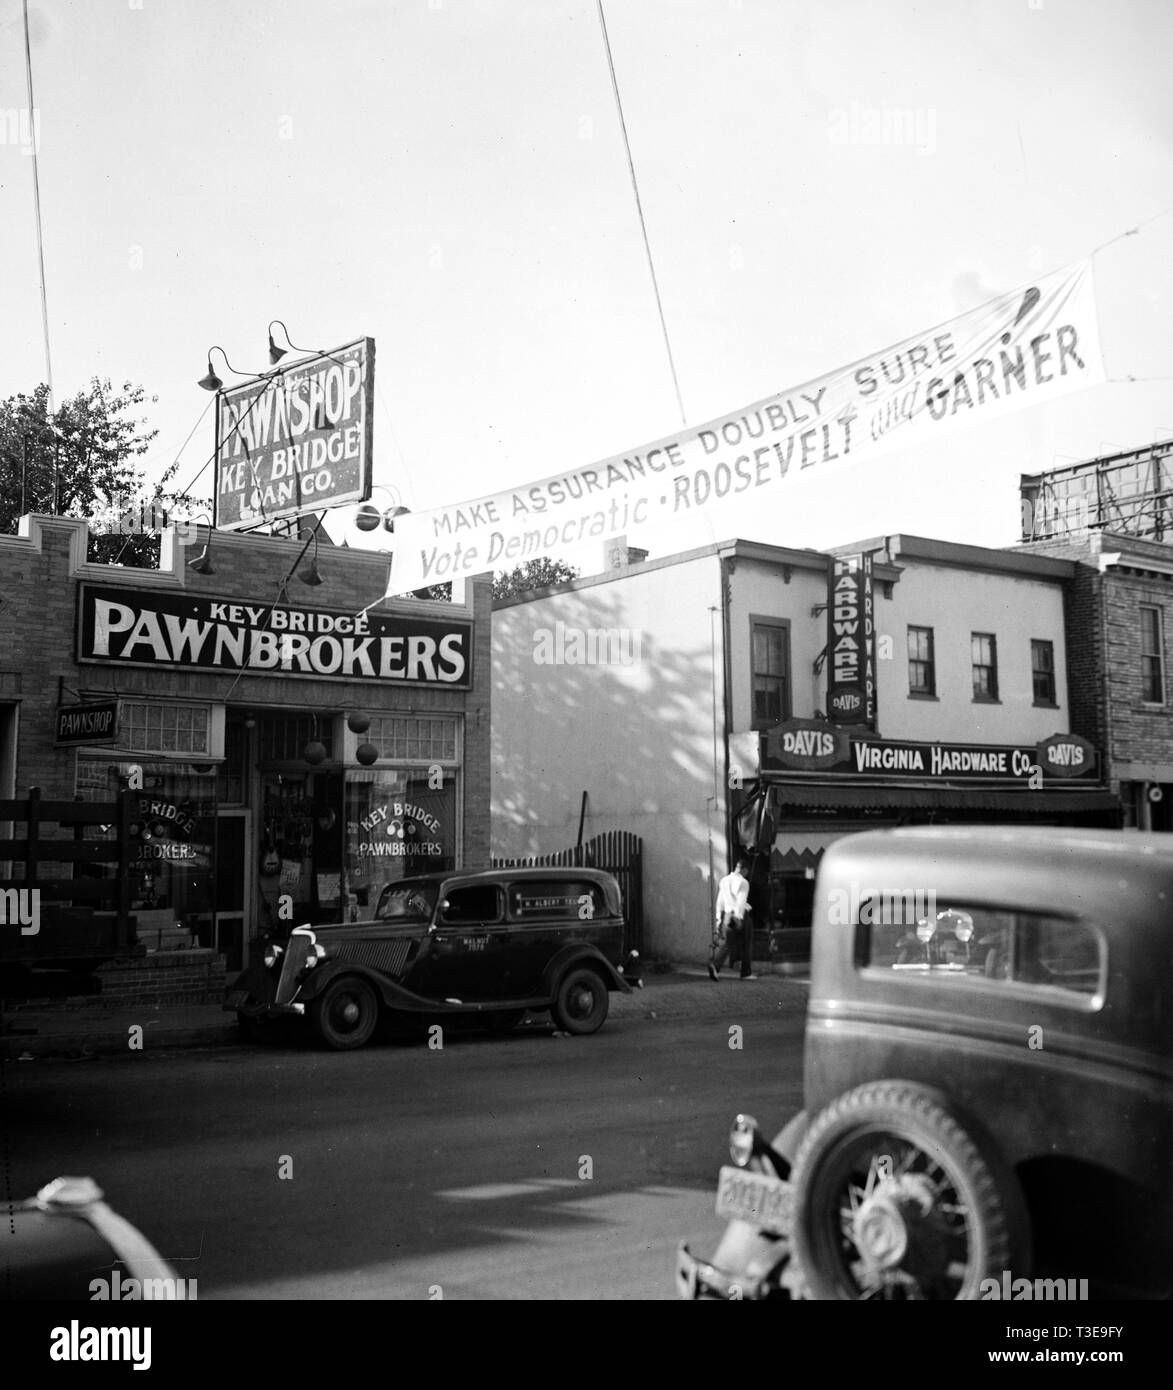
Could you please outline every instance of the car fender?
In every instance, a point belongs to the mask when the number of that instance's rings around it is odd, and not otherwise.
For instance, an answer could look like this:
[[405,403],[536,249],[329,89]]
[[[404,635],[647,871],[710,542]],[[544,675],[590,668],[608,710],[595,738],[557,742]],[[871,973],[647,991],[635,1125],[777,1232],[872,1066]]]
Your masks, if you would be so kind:
[[588,966],[597,970],[607,984],[609,990],[631,994],[631,987],[614,966],[597,948],[587,943],[569,944],[554,955],[544,969],[542,979],[545,992],[550,999],[554,998],[561,980],[569,970],[581,966]]

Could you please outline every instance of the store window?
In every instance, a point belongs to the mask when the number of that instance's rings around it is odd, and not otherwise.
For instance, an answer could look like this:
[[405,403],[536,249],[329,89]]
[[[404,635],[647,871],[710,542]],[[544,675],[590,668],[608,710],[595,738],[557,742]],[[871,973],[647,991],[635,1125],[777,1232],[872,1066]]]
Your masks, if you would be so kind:
[[422,760],[430,762],[453,761],[457,755],[457,719],[449,716],[382,716],[372,718],[370,728],[364,737],[379,749],[381,758],[393,761],[407,761]]
[[[111,761],[109,756],[78,755],[75,789],[77,798],[88,801],[113,801],[122,790],[129,790],[134,798],[134,818],[132,823],[131,906],[136,916],[139,941],[149,949],[178,944],[212,946],[215,872],[215,832],[218,784],[216,765],[142,760]],[[97,827],[94,835],[114,834]]]
[[1048,640],[1031,640],[1033,695],[1034,705],[1056,706],[1056,693],[1053,643]]
[[998,701],[998,689],[996,639],[993,634],[983,633],[971,633],[973,700],[978,701]]
[[1141,657],[1142,701],[1148,704],[1163,704],[1165,700],[1164,690],[1162,612],[1158,607],[1140,606],[1141,632]]
[[935,696],[934,632],[931,627],[909,625],[908,633],[909,695]]
[[211,749],[211,710],[208,706],[139,702],[120,700],[120,709],[118,747],[127,751],[178,754],[208,755]]
[[385,768],[347,772],[346,791],[345,858],[347,904],[350,916],[361,918],[370,914],[384,885],[415,874],[451,871],[457,864],[458,770],[434,765],[426,769]]
[[788,718],[791,712],[789,632],[788,622],[751,621],[752,696],[752,728],[766,729]]

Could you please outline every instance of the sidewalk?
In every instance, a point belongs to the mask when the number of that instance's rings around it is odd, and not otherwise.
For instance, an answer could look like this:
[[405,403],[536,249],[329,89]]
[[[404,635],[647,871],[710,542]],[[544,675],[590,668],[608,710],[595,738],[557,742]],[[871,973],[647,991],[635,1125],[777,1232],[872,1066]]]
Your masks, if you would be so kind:
[[[96,1000],[81,1007],[66,1006],[31,1008],[9,1005],[3,1016],[3,1032],[0,1043],[6,1063],[39,1060],[82,1061],[101,1056],[127,1055],[140,1036],[131,1030],[141,1029],[141,1051],[181,1048],[205,1048],[242,1045],[234,1015],[214,1003],[163,1006],[139,1005],[104,1006]],[[738,1012],[746,1017],[784,1016],[804,1013],[809,988],[805,976],[775,973],[744,982],[728,971],[717,985],[710,981],[704,968],[686,966],[666,973],[648,972],[642,989],[611,995],[610,1019],[639,1018],[652,1020],[707,1017],[726,1014],[735,1001]]]

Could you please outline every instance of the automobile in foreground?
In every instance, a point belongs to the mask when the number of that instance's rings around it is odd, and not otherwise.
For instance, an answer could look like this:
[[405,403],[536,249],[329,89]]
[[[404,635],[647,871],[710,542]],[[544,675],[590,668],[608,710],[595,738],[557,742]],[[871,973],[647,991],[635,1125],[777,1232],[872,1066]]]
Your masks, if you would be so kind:
[[322,1042],[338,1051],[359,1048],[372,1038],[380,1021],[470,1016],[497,1030],[513,1028],[529,1011],[548,1010],[558,1029],[581,1036],[598,1031],[608,1015],[610,991],[628,992],[638,980],[635,952],[625,953],[625,922],[618,883],[610,873],[587,868],[536,868],[425,875],[395,881],[382,888],[371,920],[294,928],[286,940],[269,939],[227,991],[224,1008],[235,1011],[247,1031],[289,1016],[306,1019]]
[[1173,1295],[1173,837],[1132,832],[994,827],[872,831],[838,840],[825,852],[816,883],[810,996],[804,1043],[803,1108],[777,1131],[742,1113],[732,1123],[729,1164],[718,1175],[717,1213],[728,1222],[715,1254],[706,1261],[681,1244],[676,1255],[677,1292],[685,1298],[887,1300],[1071,1297],[1167,1298]]
[[42,1187],[33,1198],[9,1204],[0,1234],[0,1263],[5,1275],[3,1298],[14,1300],[169,1301],[196,1298],[196,1281],[178,1278],[172,1265],[162,1258],[140,1230],[106,1203],[103,1192],[90,1177],[60,1177]]

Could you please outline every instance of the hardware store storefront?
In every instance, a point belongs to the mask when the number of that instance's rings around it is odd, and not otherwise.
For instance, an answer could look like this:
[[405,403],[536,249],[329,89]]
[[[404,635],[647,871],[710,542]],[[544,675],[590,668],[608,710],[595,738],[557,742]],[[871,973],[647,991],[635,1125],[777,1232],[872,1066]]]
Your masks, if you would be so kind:
[[824,721],[793,719],[759,734],[759,778],[749,790],[741,823],[742,841],[755,842],[762,857],[768,857],[768,882],[757,881],[768,896],[768,919],[776,930],[809,931],[815,872],[825,847],[848,833],[906,825],[941,824],[1021,824],[1114,827],[1120,824],[1120,801],[1103,786],[1097,749],[1076,734],[1058,733],[1033,745],[992,745],[892,740],[835,726]]
[[[467,602],[384,600],[388,556],[322,546],[310,583],[301,582],[301,541],[214,532],[209,547],[212,573],[195,573],[186,562],[197,552],[166,532],[159,571],[86,563],[84,522],[29,517],[26,536],[0,538],[0,577],[9,596],[0,615],[8,640],[0,662],[0,696],[9,715],[0,726],[1,795],[22,795],[35,784],[46,797],[110,800],[124,787],[136,794],[134,900],[141,941],[213,946],[233,969],[244,960],[248,941],[272,924],[358,917],[387,881],[412,873],[488,863],[488,749],[490,704],[489,575],[466,584]],[[86,712],[114,708],[108,721]]]

